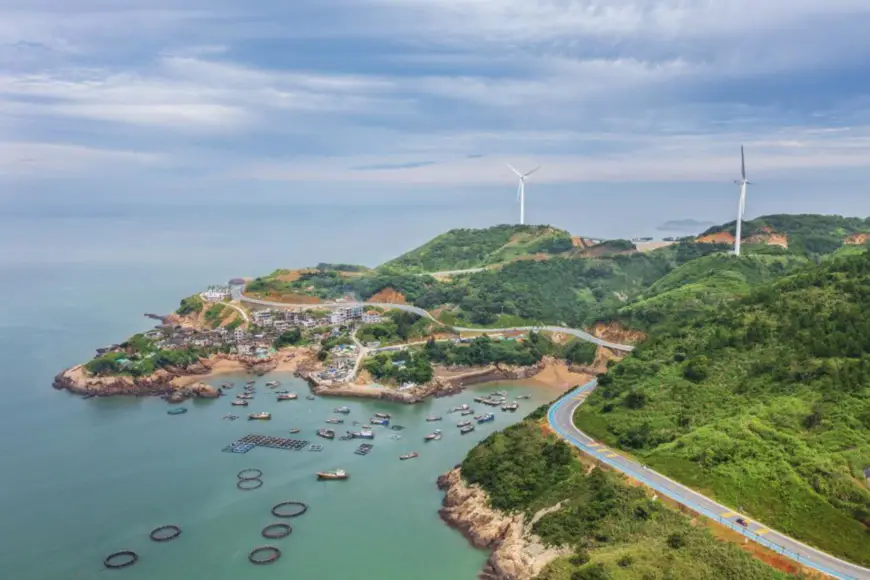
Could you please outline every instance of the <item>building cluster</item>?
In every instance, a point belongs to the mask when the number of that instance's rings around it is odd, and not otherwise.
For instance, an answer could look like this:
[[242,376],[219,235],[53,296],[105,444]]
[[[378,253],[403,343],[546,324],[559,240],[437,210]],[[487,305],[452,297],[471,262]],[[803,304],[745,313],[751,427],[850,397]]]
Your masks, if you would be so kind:
[[346,382],[353,379],[357,358],[359,354],[359,348],[354,345],[337,345],[330,350],[331,355],[329,364],[324,370],[314,373],[313,377],[318,384],[331,385]]
[[257,326],[265,328],[274,328],[280,332],[295,326],[306,328],[321,326],[343,326],[356,322],[367,324],[380,322],[384,319],[377,311],[364,312],[363,306],[357,305],[344,307],[336,308],[330,311],[328,317],[320,319],[313,317],[309,311],[303,310],[298,311],[266,308],[253,311],[252,320]]
[[208,287],[205,291],[200,293],[200,297],[207,302],[217,302],[227,300],[240,300],[246,283],[242,278],[234,278],[224,285],[213,285]]

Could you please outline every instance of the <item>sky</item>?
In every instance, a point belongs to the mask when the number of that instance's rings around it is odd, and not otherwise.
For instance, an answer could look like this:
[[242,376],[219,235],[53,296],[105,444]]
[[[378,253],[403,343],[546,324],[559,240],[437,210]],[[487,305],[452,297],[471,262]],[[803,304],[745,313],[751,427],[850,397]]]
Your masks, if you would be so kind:
[[0,0],[0,206],[70,207],[79,204],[253,204],[434,207],[481,211],[498,204],[497,221],[516,211],[516,182],[505,162],[526,170],[541,165],[526,187],[530,220],[571,214],[577,226],[603,236],[628,224],[640,233],[680,234],[732,219],[737,207],[740,145],[745,145],[751,185],[747,215],[801,212],[870,215],[870,75],[865,74],[869,57],[870,1],[858,0],[265,0],[244,3],[225,0]]

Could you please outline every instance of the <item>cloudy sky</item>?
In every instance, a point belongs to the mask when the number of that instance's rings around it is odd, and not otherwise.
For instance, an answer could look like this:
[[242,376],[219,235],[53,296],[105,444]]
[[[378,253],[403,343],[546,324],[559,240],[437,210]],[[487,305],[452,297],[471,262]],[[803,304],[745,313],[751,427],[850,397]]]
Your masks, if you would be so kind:
[[515,186],[505,161],[524,168],[542,165],[528,189],[550,207],[580,207],[590,197],[634,214],[633,221],[654,230],[670,220],[675,231],[729,219],[738,193],[730,181],[739,176],[739,146],[745,144],[750,178],[758,182],[749,200],[749,215],[782,211],[812,211],[866,215],[870,212],[870,78],[868,74],[870,3],[866,0],[315,0],[236,2],[223,0],[0,0],[0,202],[106,199],[132,201],[226,199],[336,204],[434,204],[502,198],[512,204]]

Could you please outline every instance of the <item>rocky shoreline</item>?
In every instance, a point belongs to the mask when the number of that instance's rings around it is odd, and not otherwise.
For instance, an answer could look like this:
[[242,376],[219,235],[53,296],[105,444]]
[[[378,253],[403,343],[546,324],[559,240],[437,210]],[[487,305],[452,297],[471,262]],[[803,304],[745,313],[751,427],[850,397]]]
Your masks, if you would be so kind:
[[475,548],[491,550],[491,554],[479,576],[482,580],[530,580],[552,561],[561,556],[571,553],[570,548],[554,548],[545,546],[538,537],[531,532],[532,527],[541,517],[559,508],[557,505],[539,512],[527,520],[525,514],[507,514],[490,507],[486,491],[475,485],[468,486],[462,479],[459,466],[438,478],[437,485],[445,494],[439,516],[450,526],[458,530]]

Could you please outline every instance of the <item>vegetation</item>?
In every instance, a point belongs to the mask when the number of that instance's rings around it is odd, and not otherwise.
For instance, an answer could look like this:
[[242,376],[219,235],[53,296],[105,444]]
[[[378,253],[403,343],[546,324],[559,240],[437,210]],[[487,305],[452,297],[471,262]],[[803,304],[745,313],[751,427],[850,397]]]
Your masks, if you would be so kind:
[[436,331],[438,325],[428,318],[424,318],[408,312],[393,310],[386,313],[383,322],[359,326],[356,337],[363,343],[378,342],[384,345],[404,343],[425,337]]
[[201,313],[204,307],[204,300],[197,294],[182,299],[179,307],[176,311],[177,314],[183,316]]
[[508,261],[517,257],[539,253],[557,254],[572,250],[573,245],[570,234],[549,226],[501,225],[485,229],[454,229],[440,235],[422,246],[386,263],[387,268],[412,272],[433,272],[476,268]]
[[450,342],[437,342],[433,340],[428,341],[423,350],[423,354],[427,361],[448,366],[458,365],[463,366],[477,366],[497,363],[524,366],[532,365],[540,361],[543,355],[534,342],[530,341],[513,341],[507,340],[495,341],[486,336],[474,338],[469,344],[458,344]]
[[[770,231],[786,235],[790,252],[810,255],[817,255],[831,253],[843,246],[845,238],[850,234],[861,233],[870,233],[870,218],[866,219],[833,215],[820,215],[810,214],[794,215],[781,214],[761,217],[743,223],[743,236],[747,238],[755,235],[766,234]],[[723,225],[710,228],[703,235],[725,231],[734,234],[737,222],[730,222]]]
[[[463,476],[468,483],[477,484],[487,491],[492,507],[503,510],[524,512],[530,516],[539,510],[562,502],[559,509],[539,519],[532,528],[548,545],[573,547],[573,553],[557,560],[540,574],[538,578],[550,580],[574,580],[599,578],[684,580],[722,578],[770,579],[787,577],[751,558],[734,545],[716,540],[705,528],[693,526],[687,517],[647,496],[641,488],[630,486],[617,474],[595,468],[588,472],[566,443],[543,433],[536,420],[530,418],[501,432],[495,433],[472,449],[461,465]],[[532,415],[539,418],[546,412],[544,408]]]
[[289,346],[294,346],[302,342],[303,336],[300,328],[295,327],[285,331],[276,338],[273,344],[275,349],[280,349]]
[[233,309],[228,307],[221,303],[215,303],[206,310],[204,317],[206,325],[211,328],[215,328],[219,326],[224,318],[229,314],[232,314]]
[[870,256],[865,253],[826,261],[820,266],[807,267],[779,281],[760,285],[745,296],[678,324],[659,324],[635,353],[600,377],[599,388],[575,416],[577,424],[589,434],[634,453],[660,471],[714,495],[726,505],[738,507],[767,524],[832,553],[865,565],[870,564],[870,490],[864,483],[863,469],[870,467],[870,327]]
[[227,331],[232,331],[242,325],[244,321],[237,313],[235,316],[225,327]]
[[338,263],[324,263],[322,262],[317,264],[316,268],[319,270],[332,270],[342,272],[360,273],[370,271],[370,268],[361,265],[357,265]]
[[420,353],[406,350],[392,352],[380,353],[365,360],[364,367],[376,380],[390,382],[400,385],[407,383],[423,384],[431,380],[433,375],[433,370],[427,358]]
[[211,353],[207,350],[191,347],[176,349],[157,349],[153,341],[138,333],[120,345],[121,351],[104,353],[85,364],[86,370],[95,375],[128,375],[136,377],[149,375],[160,368],[175,367],[183,368],[196,362]]

